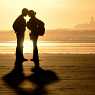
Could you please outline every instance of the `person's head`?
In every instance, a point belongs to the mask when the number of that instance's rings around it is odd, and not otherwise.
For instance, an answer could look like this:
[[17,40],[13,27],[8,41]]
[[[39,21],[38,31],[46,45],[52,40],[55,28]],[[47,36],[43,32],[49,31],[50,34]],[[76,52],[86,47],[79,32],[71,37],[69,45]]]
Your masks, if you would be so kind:
[[28,9],[27,8],[23,8],[22,10],[22,14],[23,16],[27,16],[28,13]]
[[28,16],[31,17],[35,17],[36,14],[37,13],[32,10],[29,10],[28,12]]

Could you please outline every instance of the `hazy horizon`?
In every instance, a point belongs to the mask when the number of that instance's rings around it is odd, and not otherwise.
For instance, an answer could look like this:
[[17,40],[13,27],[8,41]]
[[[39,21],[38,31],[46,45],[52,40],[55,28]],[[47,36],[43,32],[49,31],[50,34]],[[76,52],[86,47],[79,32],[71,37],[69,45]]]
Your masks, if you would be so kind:
[[[95,43],[95,30],[92,31],[88,31],[84,30],[86,31],[82,30],[81,31],[75,30],[68,30],[60,29],[58,30],[54,30],[44,31],[46,32],[44,36],[39,37],[39,41],[58,41],[66,43],[67,41],[67,43],[70,42],[85,43],[83,42],[88,43]],[[7,41],[16,41],[16,39],[14,31],[10,31],[6,32],[0,31],[0,36],[1,34],[0,38],[0,42]],[[25,40],[30,40],[29,37],[29,33],[27,30],[25,33]]]

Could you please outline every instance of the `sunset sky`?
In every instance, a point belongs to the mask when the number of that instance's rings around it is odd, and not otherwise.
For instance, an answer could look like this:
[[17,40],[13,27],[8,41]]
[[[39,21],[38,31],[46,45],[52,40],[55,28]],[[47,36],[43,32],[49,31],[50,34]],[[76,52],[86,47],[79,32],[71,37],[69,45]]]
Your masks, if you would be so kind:
[[20,15],[22,8],[26,7],[26,8],[30,9],[34,9],[37,13],[37,17],[43,20],[46,24],[46,28],[49,29],[66,28],[72,28],[74,25],[83,23],[87,23],[90,19],[91,16],[95,17],[95,0],[0,0],[0,30],[10,30],[12,29],[12,25],[13,21],[17,18],[16,17]]

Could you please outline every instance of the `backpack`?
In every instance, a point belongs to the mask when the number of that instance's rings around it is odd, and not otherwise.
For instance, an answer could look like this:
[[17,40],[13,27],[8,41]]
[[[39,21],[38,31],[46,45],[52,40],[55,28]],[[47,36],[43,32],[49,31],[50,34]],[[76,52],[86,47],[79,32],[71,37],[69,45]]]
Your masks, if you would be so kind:
[[16,20],[13,24],[13,27],[14,31],[17,31],[19,25],[18,24]]
[[37,33],[39,36],[43,36],[45,33],[45,25],[43,21],[42,23],[42,21],[37,19],[37,24],[36,29],[37,27]]
[[20,16],[14,21],[13,26],[12,26],[14,31],[17,32],[19,31],[24,32],[26,27],[26,21],[24,21],[24,19]]

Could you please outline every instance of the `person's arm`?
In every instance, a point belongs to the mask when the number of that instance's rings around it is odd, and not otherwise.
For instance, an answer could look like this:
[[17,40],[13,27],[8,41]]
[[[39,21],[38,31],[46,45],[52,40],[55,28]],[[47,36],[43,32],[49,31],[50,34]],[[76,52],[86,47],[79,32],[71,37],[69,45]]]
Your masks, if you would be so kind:
[[26,25],[29,30],[33,29],[32,28],[31,21],[29,20]]

